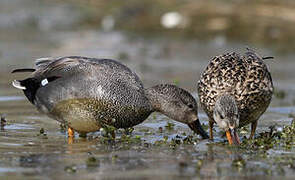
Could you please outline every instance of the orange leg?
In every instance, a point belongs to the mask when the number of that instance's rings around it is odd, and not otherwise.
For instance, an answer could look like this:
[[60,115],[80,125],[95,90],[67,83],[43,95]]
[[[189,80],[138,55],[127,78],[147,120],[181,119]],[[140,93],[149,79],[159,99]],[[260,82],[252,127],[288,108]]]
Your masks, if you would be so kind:
[[213,140],[213,126],[214,122],[210,120],[209,119],[209,123],[210,135],[210,140]]
[[74,140],[74,137],[68,137],[68,144],[73,144]]
[[256,129],[258,122],[258,120],[254,121],[256,122],[251,123],[251,133],[249,139],[253,139],[253,138],[255,134]]
[[74,137],[74,133],[75,133],[73,128],[69,127],[68,128],[68,137]]

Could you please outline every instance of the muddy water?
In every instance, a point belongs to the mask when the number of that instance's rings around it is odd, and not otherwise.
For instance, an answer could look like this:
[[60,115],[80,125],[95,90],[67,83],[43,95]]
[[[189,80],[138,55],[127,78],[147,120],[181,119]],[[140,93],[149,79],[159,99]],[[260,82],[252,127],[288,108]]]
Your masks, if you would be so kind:
[[[11,87],[10,82],[14,79],[22,79],[26,75],[14,75],[8,74],[12,69],[18,67],[31,67],[36,57],[49,56],[80,55],[86,56],[118,59],[131,68],[140,76],[146,86],[164,82],[176,83],[180,86],[189,90],[195,95],[196,85],[200,72],[206,65],[211,57],[227,50],[236,50],[243,53],[245,45],[240,43],[228,42],[222,36],[207,42],[159,37],[154,38],[118,32],[103,32],[93,29],[74,31],[70,28],[56,31],[54,27],[59,26],[64,20],[51,19],[48,23],[44,18],[49,17],[32,8],[29,14],[25,11],[17,12],[20,2],[24,9],[37,6],[35,1],[27,1],[31,3],[16,0],[12,1],[1,1],[0,7],[8,11],[4,14],[13,19],[12,24],[0,18],[0,112],[6,116],[6,125],[0,128],[0,179],[136,179],[155,179],[201,178],[223,179],[271,178],[292,178],[295,174],[294,166],[295,150],[277,147],[264,151],[238,149],[227,146],[217,127],[215,129],[215,142],[202,141],[194,135],[191,143],[184,143],[186,137],[193,134],[185,125],[175,122],[162,115],[156,113],[151,115],[143,124],[136,126],[130,137],[126,138],[123,132],[119,131],[115,142],[103,138],[101,132],[93,133],[86,138],[75,137],[74,141],[70,142],[57,122],[37,112],[33,106],[26,100],[21,92]],[[291,124],[292,119],[288,114],[295,114],[295,87],[294,82],[295,74],[293,70],[295,66],[294,58],[295,54],[282,55],[263,48],[257,47],[262,55],[275,56],[276,58],[267,62],[273,75],[274,84],[281,94],[273,99],[271,106],[260,120],[257,134],[266,130],[270,125],[274,125],[278,128]],[[67,5],[59,6],[52,4],[39,3],[40,7],[50,8],[41,12],[72,13]],[[201,111],[199,116],[203,124],[207,124],[207,116]],[[21,24],[26,21],[31,22],[33,20],[34,28]],[[22,13],[23,19],[19,19],[15,12]],[[242,140],[250,133],[241,134]],[[167,121],[176,125],[167,127]],[[73,21],[65,26],[70,26],[78,22]],[[80,15],[71,14],[75,17]]]

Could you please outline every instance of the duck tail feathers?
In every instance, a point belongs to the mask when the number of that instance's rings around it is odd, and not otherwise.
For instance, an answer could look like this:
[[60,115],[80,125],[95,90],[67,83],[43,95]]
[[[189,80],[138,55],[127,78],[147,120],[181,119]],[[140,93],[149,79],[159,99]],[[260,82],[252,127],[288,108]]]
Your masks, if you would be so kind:
[[26,90],[26,87],[21,84],[21,81],[16,80],[15,79],[12,83],[13,86],[18,89],[25,90]]

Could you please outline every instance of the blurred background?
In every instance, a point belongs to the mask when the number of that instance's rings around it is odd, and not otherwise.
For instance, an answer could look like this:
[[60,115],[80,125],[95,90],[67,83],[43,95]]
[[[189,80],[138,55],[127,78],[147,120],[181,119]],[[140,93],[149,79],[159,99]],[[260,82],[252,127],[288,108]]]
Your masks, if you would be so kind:
[[295,42],[295,2],[291,0],[241,0],[237,1],[223,0],[196,1],[192,0],[127,0],[123,1],[111,0],[13,0],[1,0],[0,5],[0,71],[2,84],[7,82],[8,74],[15,67],[32,67],[35,58],[54,56],[79,55],[92,57],[117,59],[126,64],[139,75],[147,86],[157,83],[166,82],[177,82],[181,86],[193,91],[201,71],[212,57],[225,52],[236,51],[243,54],[247,46],[251,47],[263,56],[274,56],[276,60],[268,60],[267,63],[273,76],[276,88],[294,87],[295,74],[293,70],[295,66],[294,56]]
[[[23,79],[27,74],[9,74],[14,68],[32,68],[36,58],[52,56],[56,57],[72,55],[116,59],[125,64],[138,74],[146,87],[161,83],[174,83],[196,95],[196,85],[201,73],[212,57],[223,53],[235,51],[241,54],[246,53],[246,46],[255,50],[262,56],[272,56],[276,58],[265,61],[273,77],[275,89],[274,97],[270,106],[259,122],[257,133],[267,130],[270,125],[275,125],[281,128],[291,123],[295,116],[295,0],[289,0],[89,0],[0,0],[0,114],[6,114],[1,119],[8,121],[0,126],[0,179],[23,179],[24,175],[36,179],[44,179],[44,176],[55,179],[94,179],[98,177],[128,178],[133,177],[164,179],[186,177],[193,177],[197,174],[208,178],[226,176],[232,177],[283,176],[294,177],[294,152],[284,148],[274,149],[258,144],[262,154],[244,152],[240,153],[225,146],[208,146],[201,142],[194,145],[182,147],[169,144],[176,137],[184,137],[191,132],[187,127],[179,123],[167,124],[168,117],[156,114],[151,116],[145,123],[135,127],[134,135],[141,140],[139,144],[102,144],[99,139],[89,139],[77,138],[74,144],[68,145],[65,134],[56,122],[41,114],[26,100],[22,92],[12,87],[10,82],[14,79]],[[200,110],[199,116],[202,123],[207,124],[207,116]],[[168,142],[168,145],[158,149],[157,142]],[[93,161],[100,164],[94,167],[90,166]],[[217,142],[222,142],[222,138],[217,138]],[[167,131],[172,127],[176,131]],[[229,167],[236,167],[235,171]]]

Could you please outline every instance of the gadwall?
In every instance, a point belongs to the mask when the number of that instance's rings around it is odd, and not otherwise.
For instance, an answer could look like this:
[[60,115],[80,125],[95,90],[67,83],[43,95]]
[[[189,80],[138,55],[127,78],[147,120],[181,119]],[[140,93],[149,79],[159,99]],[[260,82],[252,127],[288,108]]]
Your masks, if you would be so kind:
[[225,131],[229,144],[239,144],[240,142],[235,128],[243,127],[251,122],[251,131],[250,140],[254,136],[257,125],[257,122],[261,115],[265,112],[271,101],[273,92],[273,85],[271,75],[267,68],[267,67],[263,60],[268,59],[273,57],[261,57],[256,53],[254,51],[247,48],[247,52],[242,56],[234,52],[221,55],[214,57],[204,71],[199,79],[197,86],[201,106],[209,117],[210,139],[213,139],[213,124],[216,123],[221,129]]
[[68,125],[68,135],[73,136],[75,131],[82,133],[94,132],[107,125],[113,126],[116,128],[126,128],[134,126],[142,122],[154,111],[160,112],[177,121],[187,124],[192,130],[200,135],[204,138],[210,138],[204,130],[203,130],[198,118],[198,110],[196,101],[189,92],[174,85],[166,84],[158,85],[145,89],[139,77],[126,66],[117,61],[109,59],[101,59],[73,56],[57,58],[44,58],[37,60],[35,69],[16,69],[11,73],[22,72],[32,72],[31,76],[25,80],[13,80],[13,86],[24,91],[25,95],[32,104],[36,106],[39,111],[60,122]]

